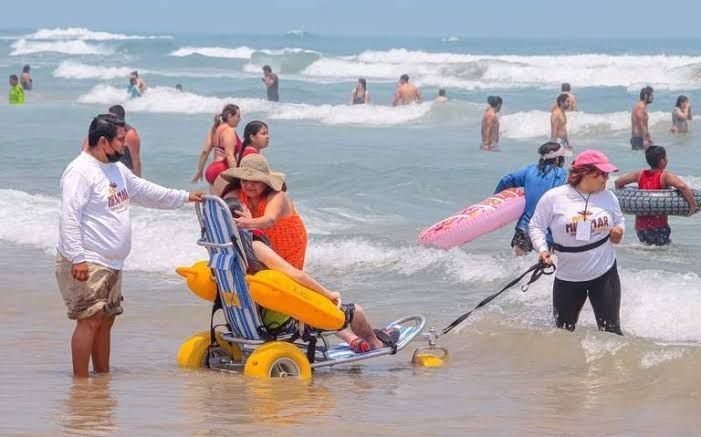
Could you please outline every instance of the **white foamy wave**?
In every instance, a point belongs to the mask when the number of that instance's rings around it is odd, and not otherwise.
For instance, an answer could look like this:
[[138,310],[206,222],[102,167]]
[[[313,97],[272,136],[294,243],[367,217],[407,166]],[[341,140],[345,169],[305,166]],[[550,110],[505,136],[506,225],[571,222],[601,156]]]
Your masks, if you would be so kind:
[[29,41],[25,39],[21,39],[14,42],[11,46],[13,50],[10,52],[10,56],[16,56],[23,55],[46,52],[50,52],[61,53],[71,55],[108,55],[114,52],[112,49],[97,45],[92,45],[80,40],[62,41]]
[[134,69],[127,67],[108,67],[88,65],[70,61],[63,61],[53,72],[53,77],[75,79],[104,79],[106,80],[118,78],[126,78]]
[[679,176],[686,184],[692,188],[697,189],[701,189],[701,176]]
[[662,363],[680,358],[686,354],[685,350],[677,349],[667,350],[649,352],[645,353],[641,359],[641,368],[649,368],[654,367]]
[[174,113],[201,113],[212,114],[228,103],[235,102],[244,112],[263,113],[271,119],[298,120],[315,120],[325,124],[360,124],[374,126],[394,125],[420,119],[430,112],[433,104],[427,103],[397,107],[366,105],[316,105],[285,103],[275,103],[260,99],[228,97],[224,98],[203,96],[186,92],[182,93],[171,88],[155,87],[147,89],[142,97],[130,99],[125,90],[102,84],[94,87],[86,94],[79,97],[78,103],[101,104],[124,104],[126,109],[130,111]]
[[[459,249],[448,251],[416,246],[392,247],[358,238],[336,241],[316,242],[307,250],[306,265],[341,271],[377,271],[392,272],[407,276],[426,270],[433,269],[447,272],[453,280],[462,283],[468,283],[476,281],[490,281],[504,277],[512,272],[502,268],[503,263],[497,261],[493,256],[469,254]],[[491,265],[491,269],[483,269],[483,265]]]
[[59,40],[59,39],[104,41],[111,40],[133,40],[156,39],[172,39],[173,37],[169,35],[134,35],[118,34],[98,31],[94,31],[84,28],[71,27],[66,28],[40,29],[33,33],[24,36],[28,39],[49,40]]
[[[580,112],[567,113],[567,131],[570,136],[588,136],[606,134],[614,132],[630,130],[631,116],[629,112],[604,113],[600,114]],[[549,137],[551,129],[550,120],[550,112],[535,110],[505,115],[501,118],[500,132],[503,137],[521,139],[543,137]],[[649,117],[650,126],[667,121],[669,117],[669,113],[659,112],[650,112]]]
[[183,47],[170,53],[170,56],[183,57],[190,56],[196,54],[203,56],[210,57],[234,59],[249,59],[255,50],[245,46],[235,48],[211,47]]
[[563,82],[570,82],[576,87],[588,87],[619,86],[635,89],[647,84],[664,89],[697,89],[701,87],[701,81],[698,74],[701,69],[701,57],[693,56],[637,55],[609,55],[595,54],[540,56],[502,55],[498,56],[449,53],[434,53],[401,49],[382,51],[366,51],[357,55],[334,58],[322,58],[307,67],[302,73],[313,76],[326,77],[365,77],[376,79],[396,80],[402,73],[408,73],[416,83],[431,85],[445,85],[469,89],[488,87],[557,87]]

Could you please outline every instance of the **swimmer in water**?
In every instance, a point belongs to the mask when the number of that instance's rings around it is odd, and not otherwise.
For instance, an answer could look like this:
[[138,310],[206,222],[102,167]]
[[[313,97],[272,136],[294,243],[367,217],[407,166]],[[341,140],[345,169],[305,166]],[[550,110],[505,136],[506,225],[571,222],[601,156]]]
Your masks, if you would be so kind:
[[438,92],[438,96],[435,101],[441,103],[447,102],[448,100],[448,96],[447,98],[445,89],[441,88]]
[[692,114],[690,102],[687,96],[682,95],[677,98],[675,107],[672,114],[673,127],[669,130],[673,133],[688,133],[688,121],[692,119]]
[[556,105],[551,112],[551,142],[559,143],[569,150],[573,149],[569,142],[567,130],[567,119],[565,111],[569,110],[570,97],[565,93],[561,93],[556,100]]
[[392,105],[394,106],[403,105],[407,105],[413,103],[420,103],[423,101],[419,89],[414,85],[409,83],[409,77],[407,74],[403,74],[400,78],[394,97]]
[[502,98],[498,96],[489,96],[487,100],[488,106],[485,110],[483,115],[481,129],[482,137],[481,150],[492,151],[498,149],[500,124],[498,115],[503,103]]
[[649,130],[648,122],[649,118],[647,110],[647,106],[654,101],[654,91],[652,87],[647,86],[640,90],[640,98],[638,103],[633,107],[631,115],[631,136],[630,143],[633,150],[640,150],[645,149],[653,144]]

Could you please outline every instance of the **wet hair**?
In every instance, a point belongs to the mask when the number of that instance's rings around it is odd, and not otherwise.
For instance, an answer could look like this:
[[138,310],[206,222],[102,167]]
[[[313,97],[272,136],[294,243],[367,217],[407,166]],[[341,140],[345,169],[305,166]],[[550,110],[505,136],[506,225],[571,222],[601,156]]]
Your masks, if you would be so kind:
[[179,83],[175,85],[176,90],[182,91],[183,89],[182,85]]
[[538,167],[540,173],[544,175],[548,173],[551,168],[556,167],[564,167],[565,157],[561,156],[555,158],[547,159],[543,159],[543,155],[544,156],[550,153],[558,151],[563,146],[558,143],[552,142],[546,142],[539,147],[538,152],[541,157],[539,160]]
[[121,120],[124,121],[126,113],[124,107],[121,105],[112,105],[108,110],[109,113],[114,115]]
[[438,95],[441,96],[445,96],[446,94],[446,93],[445,89],[442,88],[438,90]]
[[272,71],[271,67],[268,65],[264,65],[262,68],[262,70],[266,73],[271,73]]
[[559,107],[569,99],[569,97],[567,94],[563,93],[559,95],[556,100],[557,106]]
[[366,79],[362,78],[359,78],[358,81],[363,87],[364,90],[367,90],[367,83]]
[[561,92],[569,92],[571,91],[571,87],[569,83],[562,83],[561,88]]
[[139,77],[138,71],[134,70],[136,71],[133,71],[129,74],[134,76],[136,77]]
[[487,102],[492,108],[496,108],[498,107],[502,104],[503,100],[500,96],[490,96],[487,98]]
[[220,113],[215,115],[213,125],[211,128],[210,133],[212,136],[216,132],[217,128],[231,116],[237,114],[239,111],[239,107],[234,104],[226,104]]
[[104,137],[111,142],[117,135],[119,127],[124,127],[126,123],[113,114],[100,114],[93,119],[89,127],[88,140],[89,147],[96,147],[100,138]]
[[654,90],[651,86],[647,86],[643,88],[642,88],[639,96],[640,100],[648,101],[650,96],[654,91]]
[[24,65],[22,71],[24,73],[29,73],[31,68],[30,69],[30,65]]
[[18,81],[18,76],[15,74],[13,74],[9,76],[9,79],[12,80]]
[[675,106],[678,108],[681,108],[681,105],[685,102],[689,100],[687,96],[683,95],[681,95],[677,98]]
[[580,167],[572,167],[569,172],[567,181],[570,186],[575,187],[581,182],[586,175],[601,171],[593,165],[585,165]]
[[405,82],[409,82],[409,76],[407,74],[403,74],[400,76],[400,80]]
[[245,126],[243,134],[244,138],[242,145],[236,158],[237,166],[240,165],[241,160],[243,156],[245,149],[251,145],[251,141],[250,137],[256,135],[264,128],[268,128],[267,124],[259,120],[255,120],[250,122]]
[[645,157],[647,162],[652,169],[656,169],[659,168],[660,163],[662,159],[666,158],[666,149],[661,146],[651,145],[653,146],[649,146],[645,152]]

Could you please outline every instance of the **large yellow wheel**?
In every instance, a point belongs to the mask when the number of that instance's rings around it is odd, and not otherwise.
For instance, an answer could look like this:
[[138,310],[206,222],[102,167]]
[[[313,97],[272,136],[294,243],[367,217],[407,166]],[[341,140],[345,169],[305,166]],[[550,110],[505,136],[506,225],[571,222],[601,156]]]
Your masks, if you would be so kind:
[[272,342],[264,345],[255,350],[247,359],[244,369],[244,375],[268,379],[271,378],[292,378],[304,380],[311,378],[312,372],[310,364],[306,356],[295,346],[289,343],[283,342]]
[[177,356],[177,363],[179,367],[193,369],[198,369],[203,367],[207,367],[207,360],[212,356],[218,356],[227,357],[239,361],[241,360],[241,352],[238,345],[233,345],[221,339],[221,334],[216,332],[216,340],[218,346],[210,350],[210,354],[208,356],[208,348],[210,344],[210,331],[203,331],[194,335],[188,339],[180,346]]

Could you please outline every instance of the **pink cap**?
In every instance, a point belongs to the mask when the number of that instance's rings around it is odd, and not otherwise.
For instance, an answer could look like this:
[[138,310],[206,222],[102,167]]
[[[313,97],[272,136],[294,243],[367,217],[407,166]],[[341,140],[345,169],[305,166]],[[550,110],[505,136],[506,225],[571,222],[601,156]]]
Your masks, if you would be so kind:
[[578,154],[575,158],[572,164],[572,168],[576,168],[591,164],[601,171],[606,173],[617,172],[619,169],[611,163],[605,154],[597,150],[589,149]]

